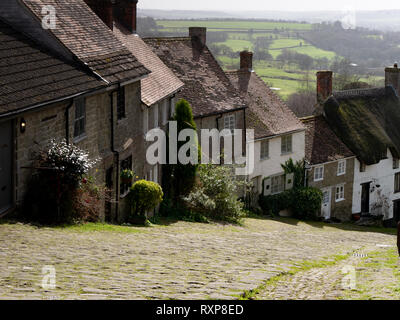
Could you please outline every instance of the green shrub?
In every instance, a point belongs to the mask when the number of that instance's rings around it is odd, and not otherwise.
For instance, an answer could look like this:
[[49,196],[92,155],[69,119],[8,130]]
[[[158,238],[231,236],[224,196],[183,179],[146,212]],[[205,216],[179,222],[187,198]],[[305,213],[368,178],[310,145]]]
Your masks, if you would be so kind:
[[323,196],[322,192],[318,189],[310,187],[300,188],[293,191],[294,195],[293,199],[292,208],[294,214],[296,218],[301,219],[309,220],[311,219],[315,219],[317,213],[321,208]]
[[[176,206],[180,198],[190,193],[194,186],[198,164],[182,164],[178,162],[178,164],[166,165],[163,168],[163,184],[167,197],[173,200]],[[197,130],[195,121],[194,120],[190,104],[186,100],[182,99],[176,104],[173,120],[177,122],[177,134],[186,129],[191,129],[195,131]],[[191,147],[197,148],[197,156],[199,160],[201,156],[201,149],[197,137],[192,143],[196,145]],[[182,146],[187,144],[189,142],[189,138],[185,141],[178,141],[177,150],[180,150]]]
[[[71,144],[61,141],[52,140],[49,146],[39,152],[34,162],[33,167],[37,168],[33,173],[29,182],[23,205],[22,212],[23,217],[29,220],[45,224],[69,223],[78,220],[84,220],[87,215],[87,211],[81,211],[82,206],[80,206],[75,202],[82,199],[81,186],[83,178],[96,163],[98,160],[91,160],[87,152]],[[94,220],[97,213],[96,206],[91,206],[90,220]]]
[[319,189],[307,187],[292,189],[279,194],[267,196],[260,195],[259,204],[265,214],[277,215],[282,211],[287,209],[291,210],[296,218],[308,220],[316,218],[316,214],[320,209],[323,195]]
[[146,212],[155,208],[163,199],[163,192],[161,187],[159,184],[149,181],[141,180],[134,183],[130,189],[128,197],[129,204],[131,208],[131,213],[133,216],[129,217],[132,218],[139,216],[142,217],[146,217]]
[[237,223],[245,216],[244,203],[237,199],[239,194],[249,184],[244,180],[240,180],[234,175],[233,168],[225,166],[213,165],[209,164],[207,165],[200,165],[198,170],[199,176],[199,185],[187,196],[183,198],[184,202],[191,212],[205,217],[209,219]]
[[287,191],[286,191],[279,194],[267,196],[260,195],[259,200],[259,204],[264,213],[276,216],[277,215],[283,210],[291,208],[293,195],[291,190]]

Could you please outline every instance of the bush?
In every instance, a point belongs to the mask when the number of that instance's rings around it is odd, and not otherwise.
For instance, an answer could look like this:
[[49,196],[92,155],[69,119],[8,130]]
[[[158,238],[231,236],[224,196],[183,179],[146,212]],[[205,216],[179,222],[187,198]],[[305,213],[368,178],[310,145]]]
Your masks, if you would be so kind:
[[131,214],[134,215],[130,217],[131,219],[137,217],[146,217],[146,212],[155,208],[163,199],[163,193],[162,189],[160,185],[154,182],[143,180],[141,180],[134,183],[130,189],[128,196],[128,200],[131,208]]
[[233,172],[232,168],[226,166],[208,165],[199,165],[199,183],[191,193],[183,199],[186,205],[193,213],[201,215],[209,219],[237,223],[245,216],[244,203],[238,200],[238,194],[245,189],[248,185],[247,181],[237,179]]
[[48,148],[39,152],[34,164],[35,171],[29,181],[22,212],[23,216],[29,220],[47,224],[66,223],[81,219],[81,211],[77,210],[74,201],[79,198],[78,192],[82,179],[95,164],[98,160],[91,160],[88,153],[75,146],[64,141],[58,141],[52,140]]
[[279,194],[267,196],[260,195],[259,200],[259,204],[264,213],[276,216],[283,210],[291,208],[292,204],[293,192],[291,191],[286,191]]
[[316,218],[316,214],[321,208],[323,196],[322,192],[318,189],[309,187],[305,188],[300,188],[294,191],[294,195],[293,199],[292,208],[294,214],[296,218],[308,220]]
[[286,191],[277,195],[265,196],[260,195],[259,204],[264,213],[275,215],[284,210],[289,209],[293,212],[294,216],[299,219],[312,220],[316,218],[316,213],[320,210],[323,196],[321,191],[318,189],[309,187],[305,188],[304,187]]

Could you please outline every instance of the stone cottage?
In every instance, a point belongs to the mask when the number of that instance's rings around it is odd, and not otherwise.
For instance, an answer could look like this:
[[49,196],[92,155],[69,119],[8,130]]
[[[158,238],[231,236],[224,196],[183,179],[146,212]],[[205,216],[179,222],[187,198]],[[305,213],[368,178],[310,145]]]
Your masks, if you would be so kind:
[[320,215],[326,220],[333,218],[339,219],[341,221],[349,221],[351,218],[353,194],[354,169],[355,157],[345,144],[335,135],[322,115],[318,115],[301,119],[306,127],[306,159],[309,166],[307,173],[307,185],[313,187],[320,189],[323,193],[323,200]]
[[305,155],[305,128],[301,122],[289,108],[285,104],[252,69],[253,53],[246,51],[240,52],[240,70],[225,72],[238,93],[242,98],[248,107],[246,114],[246,128],[255,130],[255,171],[249,176],[249,180],[253,181],[252,202],[254,206],[257,203],[259,194],[269,195],[279,193],[290,187],[291,183],[289,177],[286,177],[281,165],[291,158],[295,161],[303,160]]
[[383,216],[387,223],[400,221],[400,168],[399,164],[400,152],[400,130],[399,126],[400,120],[400,102],[398,93],[399,70],[395,64],[394,68],[386,68],[386,87],[378,88],[347,90],[333,93],[323,104],[323,112],[326,120],[337,136],[341,139],[357,158],[354,167],[354,174],[352,212],[367,215]]
[[[237,91],[233,86],[213,55],[206,44],[206,36],[207,32],[206,28],[193,27],[189,29],[189,37],[169,38],[145,38],[144,40],[160,58],[178,77],[185,85],[181,91],[176,95],[178,99],[183,98],[187,100],[191,105],[194,117],[198,130],[205,129],[216,129],[220,130],[227,129],[233,130],[238,129],[246,130],[245,119],[245,114],[246,106],[244,102]],[[245,131],[242,131],[242,150],[235,150],[233,155],[240,156],[245,153],[246,143],[246,138]],[[220,149],[222,152],[223,146],[221,143]]]
[[[0,180],[1,190],[0,211],[4,212],[21,204],[28,179],[30,179],[33,152],[46,145],[52,138],[64,139],[88,151],[91,157],[102,159],[96,169],[92,173],[98,183],[105,183],[111,190],[115,202],[106,204],[105,216],[106,220],[122,220],[123,202],[120,198],[124,191],[124,186],[120,184],[120,167],[131,167],[136,172],[143,172],[144,166],[143,156],[144,150],[142,125],[136,120],[141,118],[141,80],[150,73],[89,8],[83,0],[72,0],[66,5],[54,0],[27,0],[23,1],[3,0],[0,4],[0,38],[1,55],[0,60],[0,117],[1,161]],[[48,4],[56,9],[56,29],[42,29],[42,8]]]
[[[175,75],[145,43],[136,33],[137,27],[137,0],[100,1],[84,0],[112,31],[116,36],[151,73],[145,78],[141,80],[141,99],[142,103],[141,110],[141,119],[137,119],[143,124],[143,138],[149,130],[156,128],[160,128],[166,131],[168,121],[173,114],[177,100],[176,95],[182,88],[184,84]],[[159,183],[161,183],[162,171],[162,165],[150,165],[146,161],[144,171],[144,177],[149,180]],[[144,142],[146,147],[150,144]]]

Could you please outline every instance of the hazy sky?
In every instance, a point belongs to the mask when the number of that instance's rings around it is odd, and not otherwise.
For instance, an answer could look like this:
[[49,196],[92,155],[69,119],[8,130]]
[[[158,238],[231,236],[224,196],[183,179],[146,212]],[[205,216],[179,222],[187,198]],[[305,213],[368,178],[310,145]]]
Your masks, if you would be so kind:
[[317,10],[348,10],[352,8],[359,10],[377,10],[400,9],[400,1],[398,0],[333,0],[324,1],[318,0],[231,0],[139,0],[139,8],[148,9],[184,10],[217,10],[230,11],[237,10],[241,11],[246,10],[277,10],[294,11]]

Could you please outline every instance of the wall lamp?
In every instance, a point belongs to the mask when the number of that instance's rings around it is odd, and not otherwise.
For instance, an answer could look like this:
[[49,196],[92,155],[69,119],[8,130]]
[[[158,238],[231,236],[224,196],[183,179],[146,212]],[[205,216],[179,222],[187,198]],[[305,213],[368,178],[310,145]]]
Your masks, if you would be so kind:
[[26,122],[24,118],[21,118],[20,123],[20,132],[23,133],[26,131]]

